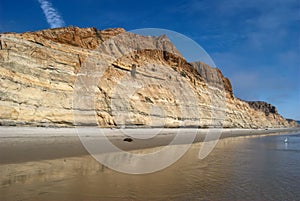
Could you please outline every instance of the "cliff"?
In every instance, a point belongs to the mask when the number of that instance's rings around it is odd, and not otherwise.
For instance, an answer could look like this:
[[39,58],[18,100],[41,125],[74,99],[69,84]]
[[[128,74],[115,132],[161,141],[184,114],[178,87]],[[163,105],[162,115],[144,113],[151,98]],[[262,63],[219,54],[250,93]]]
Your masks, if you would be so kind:
[[[250,107],[258,111],[262,111],[267,117],[272,118],[276,118],[276,116],[281,116],[278,112],[277,108],[273,105],[269,103],[262,101],[244,101],[248,103]],[[294,120],[290,119],[286,119],[291,126],[293,127],[297,127],[300,125]]]
[[257,110],[259,110],[265,113],[266,117],[267,116],[274,114],[278,115],[278,112],[276,107],[266,102],[262,101],[246,101],[250,106],[251,107]]
[[242,101],[234,97],[230,81],[222,75],[220,70],[199,62],[188,63],[166,36],[142,36],[127,32],[121,28],[102,30],[90,28],[66,27],[19,34],[13,33],[1,34],[0,43],[0,125],[60,126],[84,126],[97,125],[103,127],[141,126],[162,127],[231,127],[248,128],[287,127],[296,126],[282,117],[270,105],[259,106],[255,103]]

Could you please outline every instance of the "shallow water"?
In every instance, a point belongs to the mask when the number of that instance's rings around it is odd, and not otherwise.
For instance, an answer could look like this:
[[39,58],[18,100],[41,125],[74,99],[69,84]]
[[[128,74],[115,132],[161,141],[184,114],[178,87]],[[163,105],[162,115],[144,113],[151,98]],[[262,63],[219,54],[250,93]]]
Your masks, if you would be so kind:
[[194,144],[190,149],[181,159],[171,166],[161,171],[143,175],[130,175],[117,172],[103,166],[96,161],[90,156],[73,157],[15,164],[4,164],[0,166],[1,174],[0,200],[300,200],[300,134],[289,135],[289,143],[284,143],[285,135],[262,136],[258,137],[239,137],[220,140],[212,153],[202,160],[198,160],[198,154],[201,143]]

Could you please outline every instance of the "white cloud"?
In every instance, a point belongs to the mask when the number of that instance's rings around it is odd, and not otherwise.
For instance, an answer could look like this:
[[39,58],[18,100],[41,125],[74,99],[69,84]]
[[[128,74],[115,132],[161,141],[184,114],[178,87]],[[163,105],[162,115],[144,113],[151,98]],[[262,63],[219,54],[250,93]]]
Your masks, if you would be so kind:
[[38,0],[43,11],[45,15],[47,21],[51,28],[55,28],[64,26],[65,24],[65,23],[62,18],[56,10],[55,10],[50,2],[45,0]]

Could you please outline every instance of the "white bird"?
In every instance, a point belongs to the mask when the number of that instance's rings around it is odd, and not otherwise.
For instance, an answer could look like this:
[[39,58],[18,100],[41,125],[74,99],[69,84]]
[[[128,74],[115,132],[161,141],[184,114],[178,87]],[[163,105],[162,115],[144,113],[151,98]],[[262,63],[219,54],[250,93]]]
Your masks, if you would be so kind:
[[286,137],[284,141],[286,143],[288,143],[288,137]]

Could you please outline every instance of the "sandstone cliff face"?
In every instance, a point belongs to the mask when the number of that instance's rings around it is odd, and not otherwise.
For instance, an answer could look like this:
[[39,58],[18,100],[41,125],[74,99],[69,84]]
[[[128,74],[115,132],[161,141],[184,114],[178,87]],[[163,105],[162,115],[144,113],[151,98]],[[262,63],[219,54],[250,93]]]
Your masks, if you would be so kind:
[[[67,27],[20,34],[11,33],[1,34],[0,43],[0,125],[63,126],[82,126],[97,125],[103,127],[141,126],[164,127],[237,127],[244,128],[283,127],[294,126],[269,107],[268,114],[255,106],[234,97],[230,81],[224,77],[219,69],[213,68],[201,62],[188,63],[165,35],[155,37],[135,35],[119,28],[100,31],[94,28],[87,28]],[[131,70],[135,64],[135,73]]]
[[[267,118],[272,119],[277,117],[281,117],[281,116],[278,112],[277,108],[271,104],[268,103],[263,101],[244,101],[248,103],[250,107],[258,111],[262,111],[267,117]],[[294,120],[290,119],[286,119],[291,127],[297,127],[300,125]]]
[[224,77],[221,71],[217,68],[213,68],[202,62],[192,62],[191,64],[204,79],[210,86],[213,86],[223,90],[223,89],[227,91],[226,92],[230,94],[231,97],[233,97],[233,93],[231,84],[228,78]]

